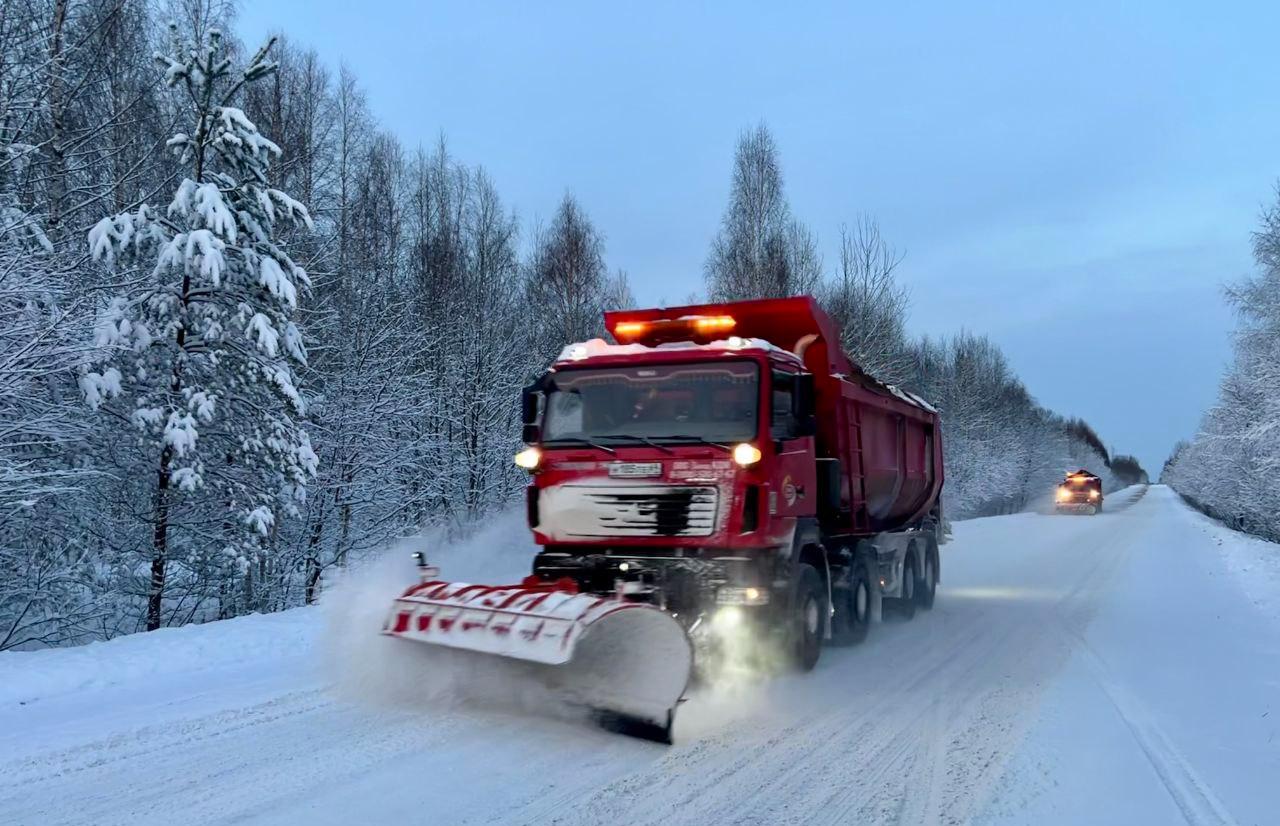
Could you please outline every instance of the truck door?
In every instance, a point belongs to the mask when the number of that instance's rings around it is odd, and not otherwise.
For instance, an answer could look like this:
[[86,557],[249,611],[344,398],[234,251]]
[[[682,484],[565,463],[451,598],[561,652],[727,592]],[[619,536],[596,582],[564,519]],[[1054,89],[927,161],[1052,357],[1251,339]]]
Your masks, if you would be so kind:
[[766,499],[768,513],[778,517],[808,517],[816,515],[817,493],[814,454],[814,437],[807,433],[796,406],[796,373],[778,370],[772,372],[769,415],[770,434],[775,453],[775,460]]

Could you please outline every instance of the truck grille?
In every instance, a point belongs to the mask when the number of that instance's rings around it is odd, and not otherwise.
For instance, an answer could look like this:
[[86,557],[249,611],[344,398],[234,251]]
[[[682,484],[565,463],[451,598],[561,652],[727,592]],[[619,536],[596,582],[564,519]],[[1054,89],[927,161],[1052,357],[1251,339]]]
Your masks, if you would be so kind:
[[565,486],[562,490],[574,499],[572,525],[565,525],[567,535],[580,537],[659,536],[707,536],[714,532],[717,512],[718,492],[715,487],[664,486],[613,486],[605,487]]

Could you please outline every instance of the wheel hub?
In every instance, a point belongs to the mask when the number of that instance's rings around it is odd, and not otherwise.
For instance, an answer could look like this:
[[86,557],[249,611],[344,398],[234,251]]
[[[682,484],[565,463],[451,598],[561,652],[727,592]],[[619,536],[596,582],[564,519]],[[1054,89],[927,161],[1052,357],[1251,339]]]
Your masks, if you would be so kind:
[[804,614],[804,622],[807,633],[813,635],[818,632],[819,620],[819,612],[816,600],[810,599],[806,602]]

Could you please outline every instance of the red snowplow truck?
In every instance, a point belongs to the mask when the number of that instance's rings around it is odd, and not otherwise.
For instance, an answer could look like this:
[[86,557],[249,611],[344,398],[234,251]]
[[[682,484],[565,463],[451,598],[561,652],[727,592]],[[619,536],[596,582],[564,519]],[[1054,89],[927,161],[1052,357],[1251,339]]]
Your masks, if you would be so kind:
[[[938,413],[926,401],[865,375],[840,349],[837,329],[811,297],[795,297],[665,309],[615,311],[604,315],[615,344],[597,340],[571,345],[523,395],[523,449],[516,461],[532,475],[526,499],[529,524],[539,548],[530,577],[517,586],[460,586],[435,579],[433,570],[393,608],[387,633],[558,666],[554,678],[588,705],[652,723],[669,740],[672,714],[688,683],[694,656],[713,658],[731,637],[779,654],[799,670],[813,669],[824,644],[861,642],[882,604],[907,618],[932,606],[940,572],[942,445]],[[442,630],[422,611],[455,618],[449,629]],[[458,629],[470,615],[471,637]]]

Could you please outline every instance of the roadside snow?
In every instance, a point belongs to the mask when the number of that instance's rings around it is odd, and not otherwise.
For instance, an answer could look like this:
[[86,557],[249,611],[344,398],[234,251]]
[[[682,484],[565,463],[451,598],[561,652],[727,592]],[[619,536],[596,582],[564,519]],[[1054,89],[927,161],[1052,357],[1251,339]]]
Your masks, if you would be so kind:
[[[532,553],[519,511],[502,515],[460,544],[436,535],[411,540],[327,585],[321,607],[145,634],[75,649],[0,655],[0,822],[7,824],[348,824],[354,822],[699,824],[731,821],[764,823],[1269,824],[1280,804],[1280,626],[1271,612],[1279,597],[1269,545],[1239,536],[1193,513],[1165,487],[1116,492],[1098,517],[1017,514],[956,523],[954,541],[943,547],[943,585],[933,611],[879,625],[857,649],[828,649],[815,672],[698,691],[680,711],[673,748],[633,740],[525,709],[537,698],[496,672],[459,672],[422,649],[377,635],[390,594],[414,580],[409,552],[423,548],[450,578],[488,582],[519,580]],[[480,685],[490,702],[458,704],[467,685]]]
[[265,615],[251,615],[212,623],[134,634],[76,647],[25,652],[6,652],[0,656],[0,710],[83,692],[132,685],[145,685],[167,677],[211,674],[252,664],[290,660],[347,645],[347,652],[358,652],[380,630],[390,598],[416,580],[411,552],[424,549],[451,579],[480,582],[519,581],[527,571],[533,547],[523,523],[523,511],[512,510],[495,516],[465,541],[449,542],[441,531],[409,539],[343,574],[327,579],[321,609],[301,608]]
[[1280,545],[1234,531],[1215,520],[1188,507],[1180,513],[1182,521],[1204,534],[1217,548],[1229,571],[1237,577],[1239,584],[1254,606],[1273,621],[1280,623]]
[[[1013,758],[980,824],[1185,823],[1195,826],[1274,823],[1280,796],[1274,782],[1280,775],[1280,624],[1254,608],[1274,607],[1280,599],[1280,584],[1254,572],[1272,570],[1275,546],[1228,530],[1190,509],[1168,487],[1153,484],[1146,496],[1115,519],[1148,521],[1142,547],[1113,547],[1113,564],[1098,569],[1110,594],[1096,613],[1066,614],[1058,630],[1074,653],[1043,699],[1037,719]],[[1225,575],[1224,568],[1235,568],[1245,576]],[[1245,600],[1242,589],[1247,586],[1254,595]]]
[[314,610],[297,609],[268,615],[253,615],[211,623],[140,633],[76,647],[28,652],[7,652],[0,656],[0,710],[67,695],[125,685],[144,685],[160,677],[206,673],[254,662],[265,662],[295,655],[312,647],[319,631]]

